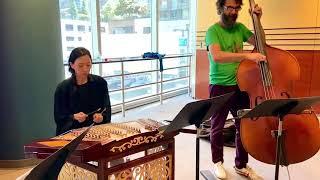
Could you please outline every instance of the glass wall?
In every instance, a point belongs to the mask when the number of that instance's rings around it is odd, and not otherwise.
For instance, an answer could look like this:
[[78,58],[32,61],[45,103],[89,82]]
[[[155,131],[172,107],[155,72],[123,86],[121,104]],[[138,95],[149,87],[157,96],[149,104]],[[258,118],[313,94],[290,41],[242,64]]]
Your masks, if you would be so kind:
[[100,7],[101,43],[102,53],[101,51],[103,57],[126,57],[139,56],[146,52],[151,51],[151,2],[144,0],[109,0],[107,1],[100,1]]
[[[104,61],[116,58],[140,57],[143,53],[152,51],[152,49],[158,49],[159,53],[168,55],[173,54],[185,54],[190,52],[189,44],[190,38],[190,5],[192,0],[159,0],[156,4],[153,0],[60,0],[61,23],[63,60],[67,63],[68,56],[73,48],[81,46],[89,49],[92,54],[94,61]],[[158,61],[133,61],[122,64],[120,63],[105,63],[93,66],[93,73],[103,76],[107,81],[109,86],[111,101],[112,105],[121,103],[123,97],[125,102],[144,97],[159,94],[161,88],[157,84],[161,80],[161,76],[159,72],[153,72],[159,68]],[[189,62],[188,58],[164,59],[164,70],[162,74],[162,80],[165,81],[162,88],[163,92],[170,91],[188,85],[188,68]],[[153,21],[158,21],[156,30],[152,27]],[[121,89],[125,89],[126,93],[121,93]],[[70,74],[66,72],[66,78]],[[152,19],[158,16],[158,19]]]
[[93,51],[92,47],[93,47],[92,39],[91,24],[91,16],[90,12],[91,2],[90,0],[60,0],[60,6],[61,28],[62,42],[63,62],[67,62],[70,52],[76,47],[81,46],[87,48],[91,52]]
[[[171,54],[184,54],[189,52],[189,40],[190,18],[190,0],[161,0],[159,10],[160,10],[159,31],[159,51],[164,53]],[[165,70],[163,73],[163,80],[167,80],[172,79],[186,77],[186,68],[177,68],[179,69]],[[165,83],[163,87],[163,91],[172,90],[181,86],[185,86],[188,82],[187,79],[182,79],[174,81]],[[178,66],[187,65],[188,61],[188,58],[180,58],[178,59],[166,60],[164,64],[164,68],[170,68]]]

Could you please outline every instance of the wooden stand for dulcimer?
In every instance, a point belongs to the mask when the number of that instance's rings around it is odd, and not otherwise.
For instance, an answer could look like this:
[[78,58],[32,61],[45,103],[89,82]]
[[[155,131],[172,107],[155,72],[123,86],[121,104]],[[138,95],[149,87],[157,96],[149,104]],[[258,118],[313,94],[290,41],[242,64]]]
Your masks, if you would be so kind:
[[258,105],[252,110],[239,110],[237,115],[241,118],[251,118],[252,120],[256,120],[260,121],[258,117],[266,117],[270,116],[274,117],[278,117],[278,129],[271,132],[274,137],[277,138],[276,150],[275,169],[275,179],[278,180],[279,176],[279,166],[282,165],[288,166],[288,163],[286,161],[286,155],[283,149],[283,145],[285,144],[284,140],[284,136],[285,132],[283,128],[284,117],[289,114],[302,114],[306,110],[310,108],[314,104],[320,101],[320,97],[307,97],[305,98],[299,98],[279,99],[275,99],[267,100]]

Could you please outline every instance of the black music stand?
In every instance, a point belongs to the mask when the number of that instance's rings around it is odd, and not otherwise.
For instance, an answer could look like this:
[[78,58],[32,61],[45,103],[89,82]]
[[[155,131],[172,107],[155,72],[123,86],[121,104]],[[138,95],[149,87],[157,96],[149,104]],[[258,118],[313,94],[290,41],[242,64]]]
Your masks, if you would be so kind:
[[30,171],[30,173],[26,176],[25,180],[57,180],[62,167],[65,163],[66,160],[72,153],[80,143],[84,137],[90,129],[94,124],[93,122],[84,132],[83,132],[76,138],[68,143],[68,144],[61,148],[57,151],[48,157]]
[[282,133],[283,117],[289,114],[300,114],[305,110],[311,107],[311,105],[315,104],[315,103],[320,101],[320,97],[319,96],[317,97],[294,98],[284,99],[277,99],[267,100],[256,106],[254,109],[250,110],[240,110],[238,113],[239,118],[251,118],[251,119],[259,117],[266,117],[270,116],[277,117],[279,121],[278,128],[276,135],[277,136],[276,155],[275,163],[276,167],[275,172],[275,179],[278,180],[279,172],[279,168],[281,159],[286,157],[281,157],[282,153],[283,153],[282,148],[283,138]]
[[228,93],[223,95],[214,97],[209,99],[201,100],[189,103],[185,105],[181,111],[180,111],[169,125],[160,127],[159,130],[160,132],[167,133],[174,131],[177,131],[187,126],[195,124],[197,130],[196,143],[196,180],[199,180],[199,156],[200,148],[199,144],[200,134],[200,124],[205,120],[209,119],[212,115],[214,113],[220,110],[220,109],[230,98],[234,93],[233,91],[232,93]]

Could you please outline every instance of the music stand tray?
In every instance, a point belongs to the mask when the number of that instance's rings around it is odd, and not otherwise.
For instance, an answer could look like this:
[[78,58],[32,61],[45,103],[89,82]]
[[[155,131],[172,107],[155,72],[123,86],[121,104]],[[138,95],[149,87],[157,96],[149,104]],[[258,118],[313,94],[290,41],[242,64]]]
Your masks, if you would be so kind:
[[218,111],[230,98],[234,93],[227,93],[227,94],[208,99],[191,102],[185,105],[175,117],[169,125],[160,127],[158,131],[165,131],[162,133],[168,133],[170,132],[179,130],[187,126],[195,124],[198,128],[202,122],[210,118],[214,112]]
[[267,100],[258,105],[254,108],[240,116],[240,118],[246,118],[263,117],[274,116],[278,117],[280,115],[295,114],[299,114],[305,110],[309,108],[316,103],[320,101],[320,96],[316,96],[317,97],[292,98],[286,99],[275,99]]

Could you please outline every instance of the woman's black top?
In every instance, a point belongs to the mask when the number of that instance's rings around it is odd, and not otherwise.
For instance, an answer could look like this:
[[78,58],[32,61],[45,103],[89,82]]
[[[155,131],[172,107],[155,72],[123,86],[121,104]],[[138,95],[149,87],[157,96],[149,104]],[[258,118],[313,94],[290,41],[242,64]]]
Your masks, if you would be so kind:
[[108,123],[111,121],[111,108],[108,90],[108,85],[105,79],[99,76],[90,74],[87,83],[81,85],[77,85],[75,77],[73,76],[61,82],[57,87],[55,92],[54,101],[54,116],[57,127],[56,132],[57,136],[58,135],[72,129],[84,127],[91,125],[93,122],[93,114],[89,115],[85,121],[81,123],[73,119],[73,114],[77,113],[82,112],[87,114],[96,110],[100,108],[100,112],[106,108],[106,110],[102,113],[103,117],[103,121],[99,124]]

